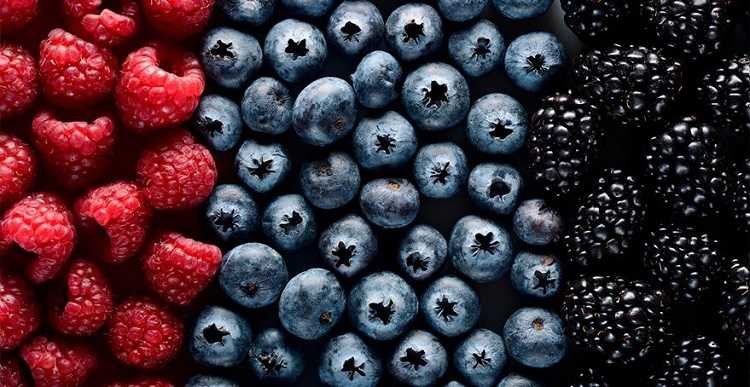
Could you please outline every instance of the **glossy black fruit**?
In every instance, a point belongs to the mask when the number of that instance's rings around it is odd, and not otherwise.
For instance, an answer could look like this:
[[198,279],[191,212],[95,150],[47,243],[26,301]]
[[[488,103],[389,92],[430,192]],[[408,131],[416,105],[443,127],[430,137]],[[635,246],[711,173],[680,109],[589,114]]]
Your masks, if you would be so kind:
[[731,363],[722,352],[718,342],[705,336],[699,335],[674,344],[660,361],[656,362],[649,376],[648,385],[658,387],[691,386],[730,386],[732,371]]
[[750,350],[750,255],[744,259],[734,259],[727,262],[724,269],[723,276],[723,280],[720,286],[721,290],[721,295],[719,309],[719,316],[722,329],[726,336],[735,346],[739,351],[746,351]]

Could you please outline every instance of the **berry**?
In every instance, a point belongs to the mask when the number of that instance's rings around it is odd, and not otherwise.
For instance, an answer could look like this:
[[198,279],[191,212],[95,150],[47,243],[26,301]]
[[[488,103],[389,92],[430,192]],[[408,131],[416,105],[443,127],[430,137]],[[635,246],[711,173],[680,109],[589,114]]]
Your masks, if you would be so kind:
[[309,144],[321,147],[329,145],[341,139],[350,133],[356,123],[357,117],[357,106],[354,91],[350,85],[342,79],[333,77],[325,77],[317,80],[306,86],[298,95],[294,103],[292,121],[295,132],[302,140]]
[[453,365],[464,378],[473,386],[494,386],[507,362],[507,357],[503,339],[500,335],[487,329],[477,329],[471,333],[458,345],[453,355]]
[[487,20],[482,20],[477,23],[467,28],[456,32],[451,35],[448,42],[449,55],[461,68],[469,77],[477,77],[485,75],[494,70],[501,63],[505,49],[505,42],[503,37],[495,25],[491,22]]
[[428,325],[433,331],[448,337],[456,337],[472,329],[478,322],[481,310],[479,296],[472,288],[459,278],[451,276],[438,278],[428,286],[420,298],[421,312]]
[[680,341],[671,346],[662,360],[653,365],[653,369],[648,376],[649,384],[656,387],[683,386],[714,386],[731,385],[733,368],[727,356],[722,353],[720,344],[715,340],[702,335],[698,335]]
[[320,71],[327,56],[327,44],[323,34],[316,26],[294,19],[286,19],[274,25],[268,32],[264,42],[263,53],[271,67],[282,80],[291,83],[297,83],[313,76]]
[[97,0],[63,0],[62,5],[67,24],[75,34],[90,42],[106,47],[121,45],[131,40],[140,28],[142,15],[137,0],[119,0],[112,4]]
[[238,304],[250,309],[262,308],[275,303],[289,278],[285,260],[277,251],[266,245],[258,243],[247,243],[238,246],[228,251],[222,261],[218,278],[219,284],[225,295]]
[[114,87],[117,68],[117,59],[108,49],[99,47],[59,28],[51,31],[48,36],[40,45],[39,71],[42,90],[47,100],[64,107],[76,108],[85,105],[90,105],[100,101],[112,93]]
[[4,269],[0,274],[0,351],[9,351],[19,346],[40,324],[39,309],[33,289],[22,277],[6,272]]
[[398,98],[398,85],[403,75],[402,69],[399,63],[391,54],[384,51],[377,50],[371,52],[364,56],[357,66],[355,72],[351,75],[353,89],[359,103],[365,107],[373,109],[382,108],[386,107]]
[[313,206],[323,209],[333,209],[342,207],[351,201],[356,195],[359,190],[361,180],[358,166],[348,154],[339,152],[332,152],[322,159],[318,159],[306,162],[302,164],[299,177],[301,190],[304,196]]
[[293,99],[288,88],[276,79],[268,77],[260,77],[251,83],[249,87],[244,92],[241,104],[241,111],[242,119],[249,129],[256,132],[272,134],[273,135],[284,133],[290,128],[292,123]]
[[722,272],[720,286],[719,319],[722,331],[738,351],[747,351],[750,347],[750,309],[748,305],[750,301],[750,256],[743,259],[731,259],[724,263]]
[[38,0],[10,0],[0,5],[0,29],[2,29],[4,33],[9,33],[17,31],[21,29],[36,17],[38,10]]
[[192,131],[202,138],[212,150],[220,152],[228,151],[229,149],[234,148],[241,138],[244,129],[240,114],[240,109],[234,101],[221,95],[209,94],[202,97],[191,121]]
[[552,255],[542,255],[525,252],[521,252],[516,255],[511,270],[511,283],[516,290],[523,295],[538,298],[546,298],[555,296],[563,285],[561,261]]
[[226,27],[219,27],[208,31],[203,39],[200,57],[207,76],[219,85],[226,88],[237,89],[245,85],[247,81],[253,79],[263,62],[263,53],[257,39],[251,35]]
[[485,283],[498,280],[510,269],[512,260],[511,241],[510,236],[502,227],[490,220],[469,214],[458,220],[453,227],[448,244],[448,254],[451,258],[453,267],[474,281],[480,283]]
[[345,54],[353,56],[368,52],[382,42],[385,29],[383,18],[378,8],[372,3],[368,1],[344,1],[330,15],[327,28],[328,40],[338,49]]
[[458,124],[467,117],[470,106],[470,91],[467,81],[460,72],[453,67],[444,63],[435,62],[423,65],[407,75],[401,90],[401,99],[407,113],[417,126],[425,130],[434,131],[445,130]]
[[161,43],[157,43],[139,49],[130,53],[123,63],[115,90],[115,99],[122,121],[126,126],[139,133],[143,133],[178,125],[188,120],[197,106],[205,85],[204,75],[199,62],[195,56],[178,48]]
[[97,332],[107,321],[113,308],[112,291],[108,281],[103,272],[91,262],[80,259],[72,261],[60,286],[49,292],[48,303],[50,324],[58,331],[66,335],[81,336],[89,336]]
[[526,307],[517,310],[509,317],[504,326],[503,334],[509,355],[515,360],[529,367],[538,368],[547,368],[556,364],[564,357],[567,350],[567,339],[564,332],[562,320],[555,314],[544,309]]
[[112,161],[113,151],[115,140],[115,122],[110,116],[106,115],[99,116],[90,121],[63,121],[50,111],[44,110],[36,115],[32,122],[32,137],[33,143],[45,162],[47,169],[58,181],[65,188],[69,190],[78,190],[87,188],[99,179],[103,177]]
[[73,216],[61,199],[53,194],[45,193],[37,193],[27,196],[18,202],[6,212],[0,223],[0,234],[23,250],[31,254],[31,261],[26,266],[26,275],[32,282],[37,283],[45,282],[56,276],[73,251],[76,241],[76,231],[73,221]]
[[119,361],[126,365],[138,368],[147,369],[157,368],[171,361],[182,347],[183,337],[183,325],[179,318],[161,306],[146,299],[129,299],[116,307],[108,324],[107,341],[112,352]]
[[698,83],[696,92],[701,106],[711,122],[719,128],[746,137],[750,136],[750,55],[746,54],[722,59],[703,75],[702,81]]
[[497,387],[542,387],[542,385],[533,380],[527,378],[527,377],[516,374],[510,374],[502,379],[501,379]]
[[421,147],[414,158],[412,171],[418,191],[426,197],[441,199],[455,197],[464,189],[469,173],[468,160],[463,150],[453,142],[432,143]]
[[520,173],[514,168],[506,164],[488,163],[482,163],[475,166],[469,175],[468,184],[468,196],[476,206],[483,210],[492,212],[499,215],[507,215],[512,213],[518,203],[519,197],[519,193],[522,187],[522,178]]
[[438,0],[438,7],[444,18],[456,22],[462,22],[467,21],[479,16],[484,11],[490,0]]
[[441,269],[447,257],[447,242],[441,233],[434,228],[428,225],[416,225],[410,229],[400,241],[398,256],[399,264],[404,274],[411,279],[419,281],[427,279]]
[[165,379],[153,377],[140,377],[124,381],[120,381],[108,384],[107,387],[175,387],[175,385]]
[[20,351],[20,355],[26,363],[36,386],[41,387],[69,386],[73,387],[83,385],[97,365],[97,360],[94,351],[88,344],[54,337],[39,336],[23,346]]
[[354,327],[363,334],[373,339],[381,341],[392,340],[406,331],[417,316],[419,306],[417,297],[412,287],[402,278],[392,272],[376,272],[366,276],[353,286],[349,294],[347,308],[350,319]]
[[506,94],[494,93],[479,98],[472,106],[467,118],[467,136],[470,143],[481,152],[494,155],[506,155],[513,154],[523,146],[529,127],[529,121],[528,114],[523,106],[514,98]]
[[563,220],[558,210],[549,206],[543,199],[530,199],[521,203],[518,207],[513,217],[513,229],[517,237],[527,244],[535,246],[543,246],[555,243],[560,239],[563,229]]
[[385,24],[386,34],[386,40],[389,45],[396,53],[399,58],[405,61],[414,61],[430,55],[437,51],[442,46],[443,34],[442,19],[436,10],[429,5],[421,3],[408,3],[396,8],[388,17]]
[[147,20],[152,28],[161,35],[169,38],[182,39],[196,34],[200,32],[206,27],[214,5],[214,0],[191,0],[187,1],[171,0],[164,1],[158,0],[145,0],[140,3]]
[[255,232],[259,227],[260,210],[259,206],[246,190],[238,185],[230,184],[218,185],[208,201],[205,214],[210,228],[219,239],[225,242],[235,243],[249,240],[251,233]]
[[191,302],[203,289],[207,287],[217,273],[222,256],[219,248],[209,244],[202,243],[173,232],[163,234],[152,243],[148,248],[143,259],[143,271],[147,282],[154,291],[167,301],[179,305],[185,305]]
[[413,330],[405,335],[394,351],[389,363],[391,375],[400,383],[413,386],[433,386],[446,372],[449,365],[447,352],[438,338],[428,332],[421,330]]
[[381,361],[362,339],[352,332],[331,338],[322,351],[318,373],[321,381],[327,385],[334,386],[355,385],[359,387],[374,387],[378,385],[382,371]]
[[561,4],[565,14],[564,19],[567,26],[582,40],[593,44],[610,41],[619,37],[631,26],[637,9],[633,0],[562,0]]
[[239,387],[239,385],[229,379],[221,377],[208,375],[203,375],[199,374],[192,377],[187,381],[186,387]]
[[[19,46],[7,44],[2,44],[0,47],[0,119],[4,119],[24,112],[29,109],[36,99],[38,92],[38,75],[36,61],[27,50]],[[0,10],[4,10],[5,2],[0,8]]]
[[419,193],[412,183],[402,178],[387,179],[381,178],[370,181],[362,187],[359,203],[362,213],[368,220],[376,225],[386,229],[392,229],[406,227],[414,221],[419,213],[420,203]]
[[323,16],[328,12],[335,2],[335,0],[280,0],[283,5],[290,13],[302,16],[316,18]]
[[151,210],[141,189],[135,184],[123,181],[119,181],[93,189],[77,201],[75,208],[81,235],[87,240],[87,245],[92,247],[96,256],[108,263],[120,263],[135,255],[143,244],[150,226],[151,216]]
[[217,5],[230,20],[241,24],[248,24],[254,26],[259,26],[264,24],[273,16],[276,5],[276,1],[258,0],[218,0]]
[[381,169],[401,167],[407,164],[417,150],[417,137],[413,127],[405,118],[395,111],[389,111],[378,117],[361,119],[353,134],[353,151],[358,164],[364,169]]
[[732,177],[732,182],[730,194],[730,211],[740,231],[746,234],[750,234],[750,158],[748,158],[738,163]]
[[299,250],[315,241],[317,234],[317,225],[312,207],[307,203],[301,195],[293,194],[279,196],[269,203],[264,212],[261,221],[263,233],[275,245],[287,252]]
[[13,203],[27,193],[34,181],[37,169],[36,158],[29,146],[17,137],[8,134],[0,133],[0,188],[0,211]]
[[349,215],[333,223],[321,233],[318,243],[318,249],[321,257],[332,269],[342,276],[350,278],[355,276],[367,268],[378,252],[378,241],[372,229],[364,219],[356,215]]
[[333,273],[324,269],[314,268],[305,271],[295,276],[287,283],[282,292],[279,301],[279,318],[285,329],[293,335],[305,340],[315,340],[327,334],[336,324],[343,315],[346,303],[346,294]]
[[557,76],[567,63],[568,57],[566,50],[556,35],[545,32],[531,32],[516,38],[508,45],[505,55],[505,70],[507,75],[516,86],[528,92],[538,92],[544,88]]
[[236,367],[244,361],[252,341],[252,331],[248,322],[234,312],[218,306],[210,306],[203,309],[197,317],[192,333],[189,339],[189,349],[193,359],[198,363],[210,367]]
[[296,347],[287,343],[285,336],[280,330],[273,328],[268,328],[260,333],[256,338],[248,354],[250,366],[256,377],[262,382],[266,382],[288,384],[293,384],[303,372],[305,366],[302,352]]
[[156,138],[145,147],[138,161],[136,169],[139,185],[143,188],[143,192],[152,207],[159,209],[181,209],[194,207],[206,200],[213,190],[217,177],[217,172],[214,160],[209,150],[195,140],[193,136],[184,130],[178,129]]
[[567,387],[609,387],[610,384],[607,378],[602,374],[602,370],[599,368],[581,368],[577,370],[568,382]]
[[0,385],[10,387],[27,387],[25,379],[23,375],[19,360],[13,356],[4,355],[2,359],[0,359]]
[[291,170],[292,164],[291,160],[284,146],[277,143],[265,144],[259,143],[251,139],[247,139],[240,147],[235,158],[235,168],[239,179],[248,187],[252,190],[259,193],[265,193],[274,189],[284,180]]

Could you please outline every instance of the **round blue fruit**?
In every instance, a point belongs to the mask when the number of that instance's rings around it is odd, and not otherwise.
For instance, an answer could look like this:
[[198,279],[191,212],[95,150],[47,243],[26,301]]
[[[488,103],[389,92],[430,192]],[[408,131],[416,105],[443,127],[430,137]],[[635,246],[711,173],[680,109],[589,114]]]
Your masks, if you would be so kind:
[[281,2],[288,11],[296,15],[315,18],[321,17],[328,12],[336,1],[337,0],[281,0]]
[[263,51],[271,67],[282,80],[292,83],[296,83],[313,76],[321,69],[327,55],[327,44],[323,34],[316,26],[294,19],[286,19],[274,25],[266,36]]
[[225,295],[238,304],[248,308],[254,309],[264,307],[273,304],[278,298],[289,277],[285,261],[279,253],[267,245],[256,243],[248,243],[236,247],[227,252],[223,258],[219,269],[218,282]]
[[279,318],[285,329],[293,335],[305,340],[312,340],[320,338],[329,332],[336,324],[344,312],[346,301],[346,294],[334,274],[327,270],[318,268],[314,268],[305,271],[292,278],[283,290],[279,302]]
[[544,14],[550,7],[552,3],[552,0],[493,0],[493,4],[498,11],[507,18],[514,20],[519,20],[533,18]]
[[528,131],[528,115],[525,109],[519,102],[509,95],[495,93],[484,96],[475,102],[470,111],[467,118],[467,136],[471,144],[481,152],[491,154],[508,155],[514,153],[522,147]]
[[310,206],[301,195],[295,194],[290,194],[279,196],[270,203],[264,212],[261,220],[263,233],[273,244],[286,251],[296,251],[312,243],[317,238],[317,227],[312,208]]
[[532,32],[518,37],[508,46],[505,58],[505,69],[508,76],[518,88],[531,92],[538,92],[548,84],[563,68],[567,61],[567,54],[563,45],[555,35],[547,32]]
[[241,146],[235,158],[235,168],[239,179],[248,187],[252,190],[259,193],[265,193],[271,191],[281,183],[289,173],[291,167],[291,163],[284,147],[279,144],[262,144],[252,140],[246,140]]
[[459,124],[466,116],[470,107],[470,90],[464,77],[452,66],[442,63],[430,63],[417,68],[406,77],[402,89],[401,97],[406,111],[412,120],[421,128],[427,130],[443,130]]
[[258,229],[260,210],[250,194],[241,186],[233,184],[224,184],[216,187],[214,191],[209,198],[205,213],[208,225],[215,235],[223,242],[235,243],[249,240],[250,234]]
[[421,310],[428,325],[436,332],[449,337],[454,337],[462,334],[472,329],[479,320],[481,308],[478,295],[473,289],[458,277],[449,276],[437,279],[425,290],[420,300]]
[[532,380],[520,375],[514,374],[509,374],[500,381],[497,387],[542,387],[542,385]]
[[203,68],[208,77],[222,87],[235,89],[242,86],[253,77],[263,63],[263,52],[256,38],[248,34],[226,27],[218,27],[207,32],[203,40],[200,56]]
[[191,377],[186,383],[185,387],[239,387],[239,385],[233,381],[222,377],[210,375],[204,375],[200,374]]
[[276,0],[218,0],[217,5],[227,17],[229,19],[238,23],[244,23],[255,26],[259,26],[266,23],[270,19],[274,12]]
[[399,251],[399,263],[404,273],[413,280],[424,280],[430,277],[442,268],[447,256],[447,242],[441,233],[433,227],[426,225],[417,225],[412,227],[400,242]]
[[345,277],[350,278],[363,271],[377,254],[378,250],[378,241],[372,229],[363,218],[356,215],[349,215],[331,224],[331,225],[321,233],[318,244],[319,253],[325,262],[335,271]]
[[381,377],[382,367],[380,359],[374,354],[363,340],[353,333],[348,333],[332,338],[325,347],[322,354],[318,373],[321,381],[328,386],[376,387]]
[[465,187],[468,174],[468,162],[463,150],[455,144],[446,142],[427,145],[422,147],[418,152],[414,160],[413,171],[416,184],[420,192],[425,196],[431,198],[447,198],[455,196]]
[[365,335],[376,340],[390,340],[406,331],[416,316],[419,308],[417,296],[409,284],[396,274],[389,272],[378,272],[365,277],[356,284],[351,290],[348,301],[348,310],[349,316],[355,328]]
[[506,215],[511,214],[517,205],[522,185],[522,178],[519,172],[514,168],[508,165],[493,163],[483,163],[477,165],[470,173],[468,181],[468,193],[471,200],[481,209],[492,212],[499,215]]
[[248,322],[234,312],[218,306],[210,306],[203,309],[197,318],[189,340],[189,347],[192,357],[196,362],[209,367],[234,367],[244,361],[252,341],[252,331]]
[[490,0],[438,0],[438,7],[443,16],[450,21],[459,22],[464,22],[472,19],[480,15],[484,10],[489,1]]
[[363,186],[360,195],[360,207],[362,212],[369,221],[383,228],[390,229],[405,227],[413,222],[417,217],[420,206],[419,193],[411,182],[402,178],[380,178],[369,182]]
[[404,384],[417,387],[432,386],[446,373],[448,366],[448,354],[438,338],[428,332],[421,330],[414,330],[406,334],[393,353],[389,363],[391,375],[398,381]]
[[552,255],[543,255],[524,252],[520,252],[515,258],[511,270],[511,282],[514,288],[522,295],[539,298],[548,298],[556,295],[562,283],[561,263],[559,259]]
[[344,137],[353,129],[357,118],[357,110],[356,99],[352,87],[345,81],[339,78],[331,77],[324,77],[312,82],[301,91],[294,103],[293,112],[293,126],[297,135],[309,144],[317,146],[326,146]]
[[248,355],[250,367],[254,374],[261,382],[285,384],[292,384],[297,380],[304,370],[304,360],[301,351],[288,343],[283,332],[278,329],[272,328],[268,328],[257,335],[251,347]]
[[354,90],[359,103],[368,108],[377,109],[387,106],[398,98],[398,91],[397,87],[403,75],[401,66],[395,58],[390,54],[384,51],[373,51],[365,56],[359,63],[351,78]]
[[303,195],[313,206],[323,209],[335,209],[343,206],[352,200],[358,192],[361,180],[358,166],[350,156],[341,152],[333,152],[323,159],[306,162],[302,165],[300,175],[300,185]]
[[467,336],[455,350],[453,358],[453,365],[465,379],[473,386],[489,387],[493,387],[499,378],[505,366],[507,358],[503,338],[496,333],[486,329],[477,329]]
[[452,258],[452,263],[455,268],[474,281],[481,283],[497,280],[501,277],[510,269],[512,262],[512,250],[510,237],[506,231],[492,221],[475,216],[471,215],[462,218],[454,225],[449,242],[449,254]]
[[465,29],[457,31],[450,36],[448,44],[449,53],[454,62],[470,77],[477,77],[485,75],[496,69],[502,61],[506,46],[505,40],[495,25],[491,22],[487,20],[482,20]]
[[390,46],[403,61],[412,61],[422,58],[435,52],[440,48],[443,39],[442,20],[437,11],[429,5],[421,3],[409,3],[399,7],[390,14],[386,21],[386,40]]
[[252,131],[274,135],[280,134],[286,132],[291,126],[292,122],[293,100],[287,87],[277,80],[269,77],[261,77],[252,82],[249,87],[245,90],[241,104],[241,110],[242,120]]
[[369,169],[400,167],[406,164],[417,150],[417,137],[413,127],[404,117],[394,111],[388,111],[381,116],[373,118],[365,118],[360,121],[353,135],[353,150],[358,163],[364,168]]
[[536,368],[545,368],[553,366],[563,359],[567,350],[567,340],[563,328],[563,323],[557,315],[544,309],[526,307],[518,310],[511,315],[504,325],[503,334],[507,350],[513,359],[526,366]]
[[240,114],[240,109],[232,100],[222,96],[213,94],[209,94],[202,97],[191,122],[192,128],[200,137],[204,139],[210,149],[220,152],[226,151],[234,147],[239,141],[244,129]]
[[348,55],[354,56],[368,51],[381,43],[385,30],[384,21],[380,12],[376,6],[368,1],[344,1],[335,9],[329,18],[327,33],[329,41],[342,52]]
[[529,199],[521,203],[516,210],[513,219],[513,228],[517,236],[523,241],[528,244],[536,246],[542,246],[558,241],[563,231],[563,221],[559,212],[555,209],[551,207],[542,199]]

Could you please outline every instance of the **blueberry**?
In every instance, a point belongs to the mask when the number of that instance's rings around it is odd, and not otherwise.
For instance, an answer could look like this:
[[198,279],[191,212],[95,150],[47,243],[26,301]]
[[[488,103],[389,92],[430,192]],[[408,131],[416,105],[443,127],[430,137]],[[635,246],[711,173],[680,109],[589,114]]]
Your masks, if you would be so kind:
[[445,373],[448,367],[448,354],[437,337],[425,331],[419,330],[413,330],[404,337],[394,352],[389,364],[390,373],[400,382],[407,385],[417,387],[434,385]]
[[513,228],[517,236],[526,243],[531,245],[540,246],[550,244],[558,241],[563,230],[563,221],[559,212],[555,209],[551,207],[542,199],[530,199],[521,203],[516,210],[513,219]]
[[519,192],[522,186],[522,178],[519,172],[514,168],[508,165],[493,163],[483,163],[478,165],[471,171],[468,181],[468,191],[470,199],[480,208],[501,215],[508,215],[514,210],[518,202],[519,196]]
[[520,293],[526,296],[541,298],[551,297],[557,294],[559,288],[562,284],[561,270],[561,264],[559,259],[552,255],[542,255],[524,252],[520,252],[515,258],[511,270],[511,281],[514,288]]
[[253,131],[275,135],[283,133],[288,130],[292,122],[293,100],[287,87],[277,80],[269,77],[262,77],[257,79],[245,90],[241,104],[241,112],[244,123]]
[[388,229],[405,227],[414,221],[418,214],[420,206],[419,194],[413,184],[404,178],[380,178],[369,182],[363,186],[360,195],[360,207],[362,212],[369,221],[381,227]]
[[350,156],[341,152],[333,152],[323,159],[306,162],[302,165],[300,175],[300,184],[303,195],[314,206],[323,209],[332,209],[342,207],[353,199],[358,192],[361,180],[358,166]]
[[348,301],[348,310],[349,316],[355,328],[365,335],[376,340],[390,340],[406,331],[416,316],[419,308],[417,297],[414,291],[408,283],[396,274],[389,272],[378,272],[367,276],[360,280],[351,290]]
[[527,307],[519,309],[511,315],[504,325],[503,334],[508,352],[513,359],[528,367],[545,368],[555,365],[564,357],[567,349],[567,343],[561,319],[555,314],[544,309]]
[[286,19],[273,26],[266,36],[263,50],[271,66],[281,79],[287,82],[297,83],[316,74],[322,67],[327,55],[327,46],[323,33],[313,25],[294,19]]
[[375,109],[383,108],[398,98],[398,92],[397,87],[403,75],[401,67],[397,60],[390,54],[384,51],[373,51],[365,56],[359,63],[355,71],[352,75],[353,87],[359,103],[368,108]]
[[243,124],[240,115],[240,110],[236,103],[225,97],[218,95],[211,94],[203,96],[194,114],[191,124],[194,131],[205,140],[207,144],[212,150],[221,152],[226,151],[234,147],[241,137],[243,130]]
[[520,375],[514,374],[509,374],[501,380],[497,387],[542,387],[542,385],[532,380]]
[[222,377],[207,375],[199,375],[192,376],[187,382],[186,387],[238,387],[240,385],[228,379]]
[[454,366],[465,379],[473,386],[486,387],[493,387],[498,379],[506,363],[507,358],[503,340],[501,336],[487,329],[477,329],[464,339],[454,352],[453,361]]
[[228,18],[233,21],[239,23],[246,23],[255,26],[259,26],[266,23],[270,19],[274,12],[276,0],[218,0],[217,4]]
[[336,324],[344,312],[346,301],[345,293],[334,274],[327,270],[319,268],[312,268],[297,275],[290,280],[282,292],[279,301],[279,318],[285,329],[293,335],[306,340],[318,339],[328,333]]
[[377,7],[369,1],[343,1],[330,16],[327,31],[328,39],[340,50],[347,55],[358,55],[367,51],[376,46],[382,41],[385,28],[383,19]]
[[442,26],[442,21],[437,11],[429,5],[420,3],[409,3],[399,7],[390,14],[386,22],[386,39],[390,46],[402,60],[412,61],[431,54],[438,50],[441,46],[443,37]]
[[241,146],[235,158],[235,166],[239,179],[252,190],[259,193],[265,193],[273,189],[281,183],[288,174],[291,168],[291,163],[283,146],[279,144],[261,144],[253,140],[246,140]]
[[304,360],[301,351],[295,347],[288,344],[283,332],[274,328],[268,328],[260,333],[252,344],[249,354],[249,359],[250,367],[256,376],[261,382],[270,383],[292,384],[297,380],[304,370]]
[[514,20],[518,20],[532,18],[542,15],[549,9],[552,3],[552,0],[493,0],[493,4],[498,11],[507,18]]
[[424,146],[418,151],[414,161],[413,172],[418,189],[425,196],[431,198],[448,198],[456,195],[465,187],[468,174],[468,165],[466,157],[462,149],[453,143],[437,143]]
[[203,365],[213,367],[231,367],[239,365],[245,358],[252,341],[252,333],[250,325],[243,318],[231,311],[217,306],[210,306],[203,309],[198,316],[189,339],[189,349],[193,359]]
[[507,49],[505,59],[505,69],[508,76],[516,86],[526,91],[535,92],[539,91],[555,76],[561,71],[567,60],[567,55],[564,47],[555,35],[545,32],[533,32],[518,37],[510,43]]
[[258,243],[248,243],[236,247],[227,252],[222,260],[218,278],[219,284],[225,294],[236,303],[245,307],[254,309],[264,307],[273,304],[278,298],[289,277],[285,262],[281,255],[269,246]]
[[277,246],[286,251],[296,251],[312,243],[317,238],[317,227],[312,208],[310,206],[301,195],[295,194],[289,194],[278,197],[272,201],[264,211],[262,219],[262,227],[264,235],[268,238]]
[[402,101],[409,116],[421,128],[427,130],[443,130],[459,124],[466,116],[470,107],[470,92],[467,82],[457,69],[444,63],[430,63],[417,68],[406,77],[402,90]]
[[263,62],[263,52],[256,38],[250,35],[227,27],[218,27],[207,32],[203,40],[200,56],[203,68],[207,76],[223,87],[230,88],[239,88],[256,74]]
[[318,146],[326,146],[340,139],[348,134],[355,125],[357,117],[357,107],[353,89],[347,82],[339,78],[331,77],[325,77],[312,82],[301,91],[294,103],[293,112],[293,125],[296,133],[307,143]]
[[484,10],[489,1],[490,0],[437,0],[438,6],[443,16],[450,21],[459,22],[464,22],[472,19],[480,15]]
[[324,384],[335,387],[345,386],[360,387],[374,387],[378,385],[382,370],[381,362],[362,339],[350,332],[331,339],[325,347],[322,354],[319,369],[319,377]]
[[353,135],[353,148],[356,160],[363,168],[370,169],[393,167],[400,167],[407,163],[417,150],[417,138],[413,127],[403,116],[393,111],[389,111],[378,117],[361,119]]
[[436,279],[424,292],[420,300],[421,310],[428,325],[435,331],[443,335],[450,337],[458,336],[472,329],[479,320],[481,308],[479,298],[476,292],[461,279],[451,276]]
[[366,268],[378,252],[378,242],[371,228],[364,219],[355,215],[349,215],[333,223],[321,233],[318,244],[320,254],[333,270],[345,277],[353,277]]
[[216,187],[208,201],[205,214],[210,228],[219,239],[224,242],[240,242],[248,240],[251,233],[255,232],[258,228],[260,210],[253,199],[247,191],[239,185],[231,184],[224,184]]
[[465,385],[459,382],[454,380],[455,381],[451,381],[444,386],[445,387],[464,387]]
[[316,18],[325,15],[331,8],[336,1],[337,0],[281,0],[281,2],[287,10],[294,14],[302,16]]
[[470,111],[467,118],[467,135],[471,144],[481,152],[491,154],[510,155],[522,147],[528,130],[529,121],[527,112],[519,102],[509,95],[496,93],[484,96],[475,102]]
[[461,68],[466,74],[472,77],[478,77],[487,74],[496,69],[501,62],[505,51],[505,42],[503,37],[495,25],[491,22],[487,20],[482,20],[472,26],[454,33],[449,37],[448,48],[450,56]]
[[475,216],[470,215],[462,218],[454,225],[449,242],[449,254],[452,258],[453,266],[462,273],[476,282],[483,283],[496,280],[503,276],[510,268],[512,261],[511,239],[507,232],[492,221]]
[[404,273],[413,280],[423,280],[428,278],[441,269],[447,257],[447,242],[441,233],[433,227],[426,225],[417,225],[410,229],[410,230],[400,242],[399,251],[399,263]]

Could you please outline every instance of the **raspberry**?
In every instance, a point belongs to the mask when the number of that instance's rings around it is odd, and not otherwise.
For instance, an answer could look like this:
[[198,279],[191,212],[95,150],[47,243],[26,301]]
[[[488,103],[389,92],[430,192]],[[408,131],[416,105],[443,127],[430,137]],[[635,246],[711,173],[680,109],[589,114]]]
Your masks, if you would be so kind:
[[64,279],[64,285],[62,289],[56,288],[50,291],[48,304],[50,324],[58,331],[67,335],[84,336],[94,334],[108,319],[113,307],[112,294],[108,281],[103,272],[91,262],[81,259],[77,259],[72,262]]
[[115,99],[122,120],[127,127],[141,133],[163,128],[175,126],[188,120],[197,106],[205,85],[204,74],[196,57],[186,51],[161,43],[139,49],[129,54],[123,64],[115,91]]
[[214,160],[208,149],[196,142],[193,136],[184,130],[180,129],[166,134],[148,144],[138,160],[136,169],[139,184],[143,187],[144,192],[152,207],[159,209],[178,209],[194,207],[204,201],[211,194],[217,178],[217,173]]
[[111,160],[112,150],[115,140],[115,125],[113,119],[106,115],[102,115],[90,122],[82,121],[62,121],[53,116],[50,111],[40,111],[32,121],[32,139],[35,147],[41,154],[49,170],[66,189],[73,190],[80,190],[88,187],[106,172]]
[[160,378],[148,377],[142,377],[138,378],[124,382],[115,382],[108,385],[107,387],[174,387],[174,385],[168,381],[164,379]]
[[37,15],[37,0],[3,0],[0,4],[0,29],[5,33],[16,31],[28,24]]
[[71,213],[60,198],[52,194],[46,193],[36,193],[28,196],[18,202],[6,212],[0,224],[0,234],[25,251],[37,255],[26,267],[26,275],[35,283],[41,283],[54,277],[59,271],[70,256],[75,245],[76,237],[76,231]]
[[110,348],[115,357],[123,363],[130,366],[147,369],[160,367],[173,359],[181,348],[183,339],[183,325],[179,318],[159,305],[146,299],[130,299],[117,306],[110,320],[107,337]]
[[78,200],[75,206],[75,211],[79,222],[81,235],[88,241],[87,245],[94,246],[93,250],[107,263],[120,263],[135,255],[142,245],[148,231],[151,218],[151,210],[146,201],[145,197],[137,185],[132,183],[120,181],[94,189]]
[[29,368],[36,387],[73,387],[82,385],[96,366],[96,358],[93,350],[85,343],[58,338],[51,338],[43,336],[38,336],[20,349],[21,356]]
[[181,39],[195,34],[202,31],[207,25],[214,4],[214,0],[143,0],[142,4],[145,14],[152,28],[160,34],[167,37]]
[[106,8],[103,0],[63,0],[63,9],[69,26],[74,32],[90,42],[103,46],[114,46],[122,44],[130,40],[138,32],[140,21],[140,10],[135,0],[118,0],[113,3],[118,7],[114,9]]
[[0,386],[9,387],[26,387],[27,385],[22,374],[20,362],[16,357],[12,357],[7,355],[0,356]]
[[[19,114],[27,110],[34,102],[38,93],[38,75],[36,62],[29,52],[20,46],[7,44],[2,44],[0,47],[0,120]],[[6,0],[4,0],[0,8],[3,9]]]
[[29,189],[34,179],[36,172],[36,161],[30,147],[19,139],[13,136],[0,133],[0,210],[11,204],[23,196]]
[[222,256],[218,247],[193,240],[176,233],[165,233],[149,247],[144,260],[144,274],[151,288],[166,300],[179,305],[189,304],[210,282],[214,277],[218,269]]
[[57,28],[51,31],[46,39],[40,45],[39,71],[43,92],[49,101],[64,107],[78,107],[82,105],[89,105],[99,101],[110,94],[114,88],[117,68],[117,61],[114,55],[107,49],[99,47],[61,29]]
[[32,333],[40,324],[39,309],[32,288],[22,277],[8,273],[4,271],[0,271],[0,351],[5,351],[10,350],[16,347]]

